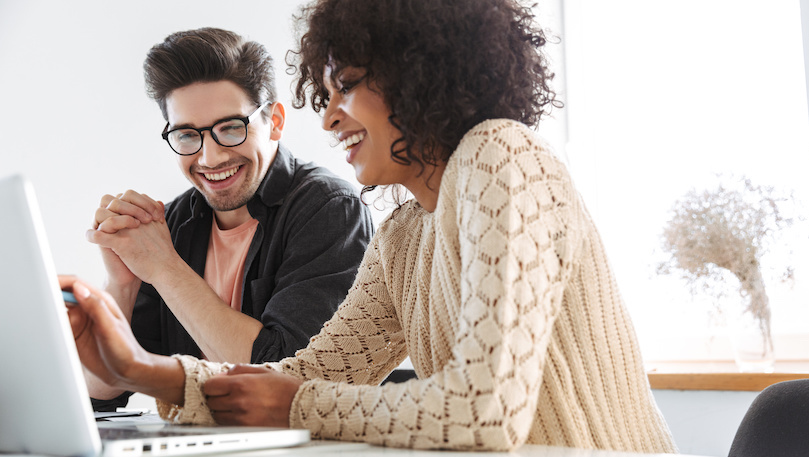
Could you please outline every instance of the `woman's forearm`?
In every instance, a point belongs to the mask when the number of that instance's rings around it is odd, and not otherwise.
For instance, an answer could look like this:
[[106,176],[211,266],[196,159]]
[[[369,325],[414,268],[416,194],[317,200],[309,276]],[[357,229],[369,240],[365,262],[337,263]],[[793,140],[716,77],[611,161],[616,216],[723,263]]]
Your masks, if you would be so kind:
[[139,392],[156,398],[168,403],[183,406],[184,402],[185,373],[179,361],[170,357],[148,353],[148,360],[144,361],[137,370],[133,370],[133,374],[126,377],[122,382],[127,390]]

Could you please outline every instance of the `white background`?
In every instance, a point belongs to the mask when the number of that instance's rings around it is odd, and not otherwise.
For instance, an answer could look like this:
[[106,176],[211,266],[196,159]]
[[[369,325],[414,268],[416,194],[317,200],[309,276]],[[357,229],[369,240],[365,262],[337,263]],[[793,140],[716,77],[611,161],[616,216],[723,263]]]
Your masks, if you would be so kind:
[[206,26],[227,28],[266,45],[275,59],[279,96],[287,107],[287,119],[283,142],[304,160],[314,160],[353,180],[353,173],[340,152],[329,147],[329,136],[319,128],[319,118],[310,110],[295,110],[289,107],[291,78],[285,73],[284,54],[293,44],[290,18],[296,6],[294,1],[250,1],[227,4],[211,1],[148,1],[129,2],[81,1],[3,1],[0,5],[0,126],[2,174],[22,172],[35,184],[58,272],[75,273],[99,283],[105,278],[97,249],[83,238],[102,195],[134,189],[167,202],[190,186],[176,166],[175,156],[159,135],[165,123],[156,104],[145,95],[141,65],[149,49],[172,32]]
[[[674,202],[693,187],[700,189],[712,182],[715,173],[746,175],[758,184],[792,190],[804,204],[809,203],[809,182],[806,178],[809,132],[798,0],[759,1],[749,0],[616,0],[610,1],[570,0],[566,4],[570,143],[567,150],[573,173],[605,241],[624,297],[634,318],[646,360],[681,356],[694,359],[731,356],[715,347],[724,340],[709,337],[720,332],[706,313],[714,304],[709,297],[691,297],[684,283],[675,276],[657,277],[653,266],[661,259],[660,236]],[[796,268],[795,289],[768,282],[775,331],[780,339],[809,330],[807,307],[807,227],[803,224],[781,241],[776,252],[761,259],[768,271],[788,261],[782,251],[795,250],[792,260]],[[789,357],[809,357],[806,343],[795,352],[776,340],[776,350]]]
[[[175,156],[159,135],[165,124],[157,105],[145,95],[141,65],[149,49],[172,32],[207,26],[226,28],[265,45],[275,60],[278,96],[286,106],[287,120],[282,140],[297,157],[324,165],[359,186],[341,148],[333,148],[335,142],[320,126],[320,117],[309,108],[298,110],[291,108],[292,78],[286,74],[285,53],[295,47],[292,16],[304,2],[250,0],[227,4],[217,1],[160,1],[114,2],[81,0],[68,2],[37,0],[22,2],[0,0],[0,163],[4,164],[0,176],[21,172],[35,184],[58,272],[77,274],[99,284],[105,276],[96,247],[86,242],[84,236],[101,196],[133,189],[167,202],[190,186],[176,166]],[[390,209],[373,212],[378,222]]]
[[[556,73],[567,78],[567,87],[557,82],[567,106],[542,128],[566,160],[605,241],[625,299],[636,322],[645,357],[676,357],[689,333],[696,337],[691,356],[710,353],[704,344],[705,336],[714,331],[705,311],[712,305],[708,298],[693,299],[677,277],[656,277],[653,266],[659,259],[659,237],[673,202],[692,187],[704,185],[715,172],[746,174],[760,184],[795,189],[798,197],[809,203],[809,180],[805,179],[809,133],[797,0],[566,0],[564,19],[555,0],[539,2],[555,35],[564,33],[566,63],[553,48]],[[0,176],[23,172],[36,186],[58,272],[77,274],[99,284],[105,276],[96,247],[83,240],[101,195],[131,188],[166,202],[188,187],[160,133],[164,123],[158,108],[144,93],[142,61],[150,47],[172,32],[208,25],[229,29],[266,45],[275,58],[279,96],[289,109],[283,141],[300,158],[316,161],[353,181],[353,173],[311,109],[293,110],[289,104],[291,78],[285,73],[284,53],[294,45],[290,19],[300,1],[252,0],[226,4],[207,0],[112,2],[82,0],[69,2],[0,0]],[[776,330],[785,335],[806,332],[808,320],[805,255],[798,255],[795,290],[771,286]],[[789,247],[805,249],[807,231],[793,237]],[[804,344],[797,356],[808,357]],[[777,265],[783,259],[763,259]]]

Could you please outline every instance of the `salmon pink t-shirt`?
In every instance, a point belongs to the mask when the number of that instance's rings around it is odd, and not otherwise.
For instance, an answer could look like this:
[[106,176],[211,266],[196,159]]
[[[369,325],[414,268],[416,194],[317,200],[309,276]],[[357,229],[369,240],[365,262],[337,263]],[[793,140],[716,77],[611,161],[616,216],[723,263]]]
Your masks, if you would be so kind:
[[204,276],[205,280],[224,302],[228,304],[237,311],[241,311],[245,259],[258,224],[257,219],[252,219],[230,230],[221,230],[214,219],[208,249]]

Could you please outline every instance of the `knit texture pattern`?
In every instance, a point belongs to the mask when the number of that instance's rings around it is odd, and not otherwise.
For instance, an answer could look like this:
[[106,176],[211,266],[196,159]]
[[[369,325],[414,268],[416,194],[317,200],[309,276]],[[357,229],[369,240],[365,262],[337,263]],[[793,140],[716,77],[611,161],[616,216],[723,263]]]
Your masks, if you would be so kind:
[[183,368],[185,374],[184,407],[157,400],[156,404],[159,415],[166,420],[177,423],[186,424],[209,425],[216,425],[210,411],[207,406],[206,398],[202,390],[203,383],[199,381],[208,379],[212,376],[221,373],[226,373],[234,365],[215,363],[205,360],[199,360],[191,356],[174,354],[172,357],[179,361]]
[[[676,452],[672,438],[651,394],[632,324],[617,289],[601,240],[575,189],[566,168],[528,127],[510,120],[488,120],[468,132],[449,161],[442,178],[436,211],[429,213],[413,200],[393,212],[381,225],[365,255],[355,281],[340,309],[306,348],[272,366],[305,381],[295,397],[290,414],[290,426],[310,429],[314,438],[364,441],[385,446],[469,450],[512,450],[525,443],[644,452]],[[409,355],[419,379],[399,384],[377,385]],[[199,391],[206,378],[197,376],[186,387],[186,411],[191,388]]]

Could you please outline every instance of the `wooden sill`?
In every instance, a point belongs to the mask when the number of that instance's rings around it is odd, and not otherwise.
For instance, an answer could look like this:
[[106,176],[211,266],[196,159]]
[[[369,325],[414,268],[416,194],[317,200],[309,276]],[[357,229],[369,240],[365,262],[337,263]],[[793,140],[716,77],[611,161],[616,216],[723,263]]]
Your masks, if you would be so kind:
[[710,390],[733,391],[760,391],[772,384],[779,382],[791,380],[809,378],[809,373],[684,373],[648,373],[651,388],[663,390]]
[[776,362],[775,373],[742,373],[737,370],[735,364],[731,361],[699,361],[668,363],[653,363],[647,364],[649,382],[652,389],[669,390],[710,390],[733,391],[760,391],[773,384],[784,381],[809,378],[809,360],[796,360],[798,361]]

